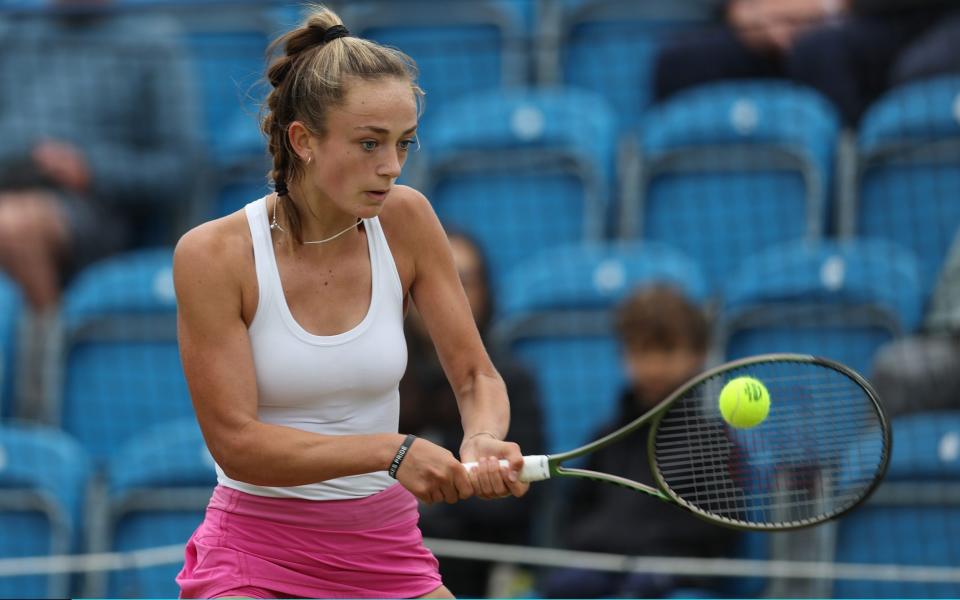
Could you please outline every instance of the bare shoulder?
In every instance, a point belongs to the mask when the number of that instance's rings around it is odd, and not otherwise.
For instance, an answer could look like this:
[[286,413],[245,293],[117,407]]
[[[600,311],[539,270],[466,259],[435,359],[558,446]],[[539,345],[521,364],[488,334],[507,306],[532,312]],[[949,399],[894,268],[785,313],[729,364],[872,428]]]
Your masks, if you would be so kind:
[[380,215],[380,221],[392,244],[395,240],[408,248],[413,248],[427,240],[431,234],[442,230],[432,206],[426,197],[416,189],[403,185],[396,185],[392,190],[389,198]]
[[392,189],[388,200],[384,205],[380,217],[382,222],[392,222],[397,220],[422,218],[433,214],[433,209],[425,195],[413,188],[405,185],[395,185]]
[[[174,275],[179,297],[185,291],[195,286],[201,286],[207,289],[234,289],[239,291],[241,284],[253,270],[252,257],[252,244],[244,213],[240,211],[225,217],[204,223],[190,230],[179,239],[174,252]],[[210,284],[215,284],[216,288],[209,288]]]
[[443,252],[446,247],[446,235],[428,199],[420,192],[408,186],[398,185],[393,188],[380,214],[380,222],[389,243],[405,289],[410,289],[426,261],[430,262],[430,257]]

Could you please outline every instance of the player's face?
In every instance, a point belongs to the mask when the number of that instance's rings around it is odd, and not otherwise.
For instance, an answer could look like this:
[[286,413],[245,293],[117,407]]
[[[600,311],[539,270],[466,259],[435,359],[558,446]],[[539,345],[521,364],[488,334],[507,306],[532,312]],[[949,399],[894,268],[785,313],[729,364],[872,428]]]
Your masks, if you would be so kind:
[[370,218],[378,215],[411,150],[416,148],[417,107],[410,81],[398,78],[389,77],[371,81],[356,79],[349,82],[344,105],[328,110],[326,123],[327,131],[325,136],[311,141],[315,158],[306,170],[307,182],[320,194],[342,210],[356,217]]
[[641,404],[641,410],[646,410],[664,399],[678,387],[702,370],[705,360],[704,355],[685,346],[681,346],[671,349],[628,349],[623,356],[629,382],[636,398]]

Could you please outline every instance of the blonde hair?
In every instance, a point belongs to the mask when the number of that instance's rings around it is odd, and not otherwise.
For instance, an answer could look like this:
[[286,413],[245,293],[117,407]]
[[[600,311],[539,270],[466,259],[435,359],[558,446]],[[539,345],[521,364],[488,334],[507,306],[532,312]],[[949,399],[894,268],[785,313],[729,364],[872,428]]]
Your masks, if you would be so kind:
[[339,16],[327,8],[317,5],[303,24],[274,40],[267,51],[271,57],[282,48],[283,52],[268,67],[266,77],[273,88],[267,97],[261,122],[261,129],[268,139],[268,150],[274,161],[269,174],[290,221],[291,233],[298,242],[302,242],[300,215],[286,192],[288,183],[299,179],[304,173],[303,163],[292,147],[288,135],[289,125],[300,120],[311,132],[321,136],[326,134],[325,122],[328,109],[343,105],[348,90],[347,85],[349,78],[368,80],[395,77],[409,81],[419,107],[424,93],[416,83],[418,72],[414,61],[401,51],[383,46],[371,41],[349,36],[344,29],[329,30],[343,24]]

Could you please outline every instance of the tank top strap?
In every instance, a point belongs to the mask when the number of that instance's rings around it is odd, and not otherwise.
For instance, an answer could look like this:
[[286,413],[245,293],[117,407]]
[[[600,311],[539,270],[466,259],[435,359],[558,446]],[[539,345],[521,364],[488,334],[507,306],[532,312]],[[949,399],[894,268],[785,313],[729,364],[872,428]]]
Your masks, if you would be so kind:
[[377,267],[376,271],[380,278],[381,285],[380,289],[385,292],[389,290],[395,299],[399,298],[402,303],[403,296],[402,284],[396,264],[381,223],[378,216],[362,220],[372,243],[371,247],[374,254],[371,258]]
[[274,278],[273,270],[277,268],[273,260],[272,241],[267,213],[267,196],[249,203],[245,207],[245,211],[252,238],[255,266],[259,293],[259,306],[266,306],[270,299]]

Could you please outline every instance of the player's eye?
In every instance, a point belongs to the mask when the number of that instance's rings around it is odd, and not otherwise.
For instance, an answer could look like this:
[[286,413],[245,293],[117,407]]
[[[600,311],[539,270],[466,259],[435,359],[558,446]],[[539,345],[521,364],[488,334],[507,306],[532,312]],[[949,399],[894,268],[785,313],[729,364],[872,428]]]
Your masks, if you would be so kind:
[[359,142],[364,151],[371,152],[375,150],[377,146],[377,142],[372,140],[366,140]]
[[415,138],[408,138],[410,139],[405,139],[398,142],[398,146],[400,150],[404,152],[411,151],[417,151],[419,148],[419,141]]

